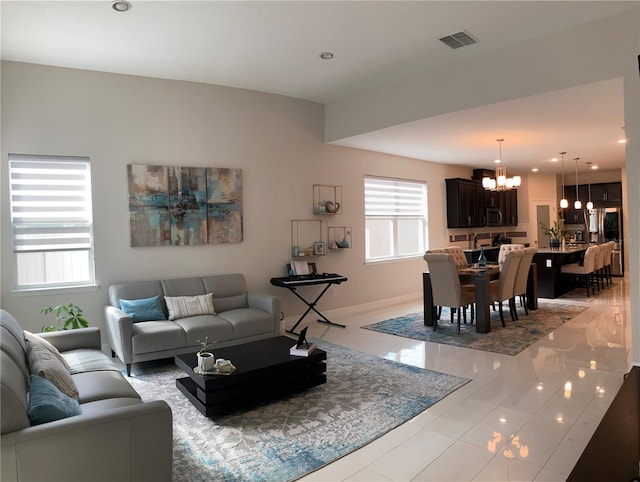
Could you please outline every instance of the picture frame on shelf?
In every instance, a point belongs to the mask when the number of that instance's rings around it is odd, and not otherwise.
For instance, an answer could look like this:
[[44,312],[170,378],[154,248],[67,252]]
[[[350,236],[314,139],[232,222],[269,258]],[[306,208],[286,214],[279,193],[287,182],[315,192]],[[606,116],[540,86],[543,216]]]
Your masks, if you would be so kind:
[[316,263],[314,262],[309,262],[308,264],[309,268],[309,272],[311,275],[315,275],[317,274],[317,270]]
[[325,243],[323,242],[314,242],[313,248],[314,250],[314,255],[324,255],[325,253]]

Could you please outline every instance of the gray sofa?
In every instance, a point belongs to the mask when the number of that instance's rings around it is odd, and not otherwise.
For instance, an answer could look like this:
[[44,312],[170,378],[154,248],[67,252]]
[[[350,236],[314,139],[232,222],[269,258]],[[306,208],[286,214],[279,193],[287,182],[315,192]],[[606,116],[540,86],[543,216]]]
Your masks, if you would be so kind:
[[[109,306],[105,307],[106,329],[109,343],[113,352],[127,367],[127,374],[130,375],[131,363],[171,357],[181,353],[196,352],[200,347],[197,340],[207,340],[216,342],[211,351],[215,352],[215,348],[248,342],[280,335],[280,297],[247,291],[245,277],[241,274],[224,274],[220,275],[114,284],[109,287]],[[176,297],[204,295],[212,292],[215,314],[198,315],[171,320],[164,297]],[[133,300],[146,299],[159,296],[164,319],[136,322],[120,308],[120,300]]]
[[32,425],[30,407],[31,369],[24,332],[16,320],[4,310],[0,310],[1,398],[1,481],[41,481],[170,481],[172,472],[172,415],[169,406],[163,401],[142,402],[138,394],[116,368],[110,358],[100,351],[101,345],[99,328],[93,328],[38,334],[56,347],[73,368],[71,377],[76,384],[81,414],[43,423]]

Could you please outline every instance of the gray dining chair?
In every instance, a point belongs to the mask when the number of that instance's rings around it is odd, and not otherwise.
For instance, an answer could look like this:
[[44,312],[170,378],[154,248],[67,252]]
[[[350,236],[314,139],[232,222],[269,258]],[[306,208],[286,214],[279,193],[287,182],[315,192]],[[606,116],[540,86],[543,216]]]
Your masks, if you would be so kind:
[[517,310],[515,304],[515,298],[520,297],[520,303],[524,308],[525,314],[529,315],[526,300],[527,284],[530,267],[534,256],[538,249],[534,247],[523,248],[524,254],[519,263],[514,285],[514,304],[513,309],[517,320],[518,318]]
[[[463,312],[466,322],[466,316],[465,307],[471,305],[475,302],[475,289],[470,285],[461,285],[457,267],[452,255],[447,253],[426,253],[424,258],[428,264],[432,288],[433,304],[439,306],[447,306],[452,310],[457,309],[457,334],[460,334],[461,311]],[[433,329],[435,332],[437,325],[437,320],[434,320]]]
[[[499,312],[502,326],[506,327],[504,319],[502,301],[511,300],[514,296],[514,288],[516,276],[520,262],[525,253],[524,249],[514,249],[507,254],[498,280],[490,281],[489,286],[489,290],[490,302],[498,302],[499,306]],[[513,308],[513,303],[509,301],[509,305],[512,321],[515,321],[515,316]]]

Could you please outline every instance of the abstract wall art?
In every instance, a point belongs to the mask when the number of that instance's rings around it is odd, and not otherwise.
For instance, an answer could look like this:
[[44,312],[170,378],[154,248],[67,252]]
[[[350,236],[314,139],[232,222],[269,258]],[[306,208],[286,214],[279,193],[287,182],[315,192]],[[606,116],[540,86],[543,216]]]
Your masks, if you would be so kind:
[[131,243],[131,247],[172,245],[176,246],[243,242],[242,185],[242,169],[232,168],[203,168],[138,165],[128,165],[129,202]]

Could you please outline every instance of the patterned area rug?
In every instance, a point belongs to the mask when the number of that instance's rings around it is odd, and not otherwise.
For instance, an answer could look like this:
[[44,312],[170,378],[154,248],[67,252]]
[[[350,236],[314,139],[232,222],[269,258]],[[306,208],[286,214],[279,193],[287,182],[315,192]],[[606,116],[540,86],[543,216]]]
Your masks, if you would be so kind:
[[175,387],[175,380],[185,374],[173,364],[146,368],[129,380],[145,401],[159,399],[166,400],[171,407],[174,421],[174,456],[173,481],[293,481],[365,445],[420,413],[430,406],[467,383],[467,379],[401,364],[320,341],[313,340],[328,353],[327,368],[327,383],[279,401],[259,406],[254,409],[214,419],[205,418]]
[[429,327],[425,326],[422,312],[391,319],[362,327],[362,328],[408,338],[474,349],[509,355],[515,355],[588,308],[588,306],[567,304],[551,303],[539,301],[538,310],[530,311],[528,316],[519,313],[519,321],[511,321],[507,304],[503,305],[506,327],[502,327],[498,311],[491,312],[491,332],[486,334],[475,333],[475,324],[461,324],[461,335],[456,334],[456,323],[450,324],[449,308],[443,308],[440,322],[435,332]]

